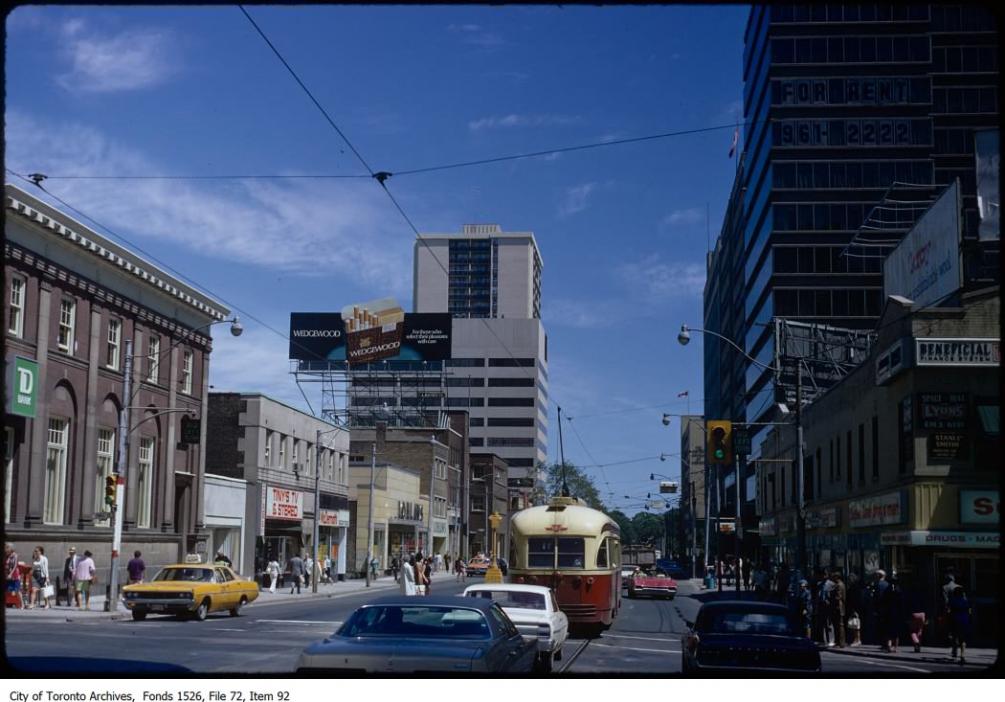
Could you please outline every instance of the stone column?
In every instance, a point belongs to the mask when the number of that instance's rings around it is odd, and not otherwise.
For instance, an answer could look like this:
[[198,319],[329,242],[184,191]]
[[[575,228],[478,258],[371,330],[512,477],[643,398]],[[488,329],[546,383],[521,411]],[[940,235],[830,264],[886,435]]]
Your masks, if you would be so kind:
[[101,345],[101,310],[92,306],[90,316],[90,335],[87,382],[85,405],[85,418],[84,453],[81,465],[79,500],[75,515],[71,510],[71,524],[75,516],[78,526],[84,527],[93,524],[94,518],[97,484],[97,415],[104,398],[99,397],[98,385],[99,352]]
[[27,488],[27,502],[24,523],[26,528],[42,523],[44,503],[47,450],[48,415],[48,400],[51,394],[48,384],[48,358],[52,297],[52,285],[48,281],[39,280],[39,293],[36,356],[39,367],[37,383],[39,401],[36,418],[31,423],[30,453],[31,457],[28,473]]

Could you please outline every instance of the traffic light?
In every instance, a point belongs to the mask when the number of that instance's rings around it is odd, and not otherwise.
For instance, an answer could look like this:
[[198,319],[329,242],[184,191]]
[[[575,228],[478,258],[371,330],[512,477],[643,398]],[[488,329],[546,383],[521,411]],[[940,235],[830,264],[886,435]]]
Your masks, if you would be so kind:
[[707,461],[712,464],[731,464],[733,460],[732,441],[732,422],[725,420],[710,420],[706,422],[707,440]]
[[117,485],[117,478],[115,474],[111,474],[105,477],[105,503],[110,506],[114,505],[116,501]]

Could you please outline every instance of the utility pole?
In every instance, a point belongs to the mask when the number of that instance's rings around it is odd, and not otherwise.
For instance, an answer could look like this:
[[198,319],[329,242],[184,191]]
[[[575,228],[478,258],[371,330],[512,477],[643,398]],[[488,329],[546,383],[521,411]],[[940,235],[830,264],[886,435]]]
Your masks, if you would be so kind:
[[315,457],[315,471],[314,510],[313,539],[312,544],[315,552],[312,561],[314,564],[313,571],[310,575],[312,587],[312,593],[317,593],[318,589],[318,580],[317,573],[323,571],[319,566],[318,560],[320,556],[319,539],[320,490],[319,484],[321,463],[320,457],[321,451],[321,430],[316,428]]
[[372,558],[373,542],[373,512],[375,476],[375,466],[377,449],[374,441],[372,449],[368,501],[368,522],[367,545],[367,553],[365,565],[365,583],[366,587],[370,587],[371,583],[370,572],[371,574],[370,562]]
[[132,351],[132,339],[126,339],[125,345],[123,398],[125,400],[120,414],[118,431],[119,431],[115,501],[112,507],[114,521],[113,538],[110,561],[109,594],[106,604],[108,611],[115,612],[118,607],[118,561],[121,548],[124,505],[124,486],[128,463],[129,435],[132,369],[133,360]]
[[735,577],[736,591],[740,593],[741,559],[741,541],[742,537],[741,518],[741,508],[740,463],[740,459],[739,454],[734,454],[735,468],[736,498],[736,520],[734,525],[735,543],[735,566],[736,570]]
[[806,535],[805,512],[804,465],[804,452],[803,429],[801,418],[802,410],[802,370],[800,362],[797,358],[796,410],[795,408],[796,424],[797,462],[797,482],[798,486],[797,507],[797,555],[796,560],[799,577],[805,577]]

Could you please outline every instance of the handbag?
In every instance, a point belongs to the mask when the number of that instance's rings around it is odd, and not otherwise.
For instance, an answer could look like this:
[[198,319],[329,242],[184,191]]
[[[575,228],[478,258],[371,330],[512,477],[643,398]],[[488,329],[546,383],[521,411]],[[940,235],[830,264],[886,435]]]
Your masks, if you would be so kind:
[[42,598],[47,599],[54,597],[55,593],[54,585],[48,584],[42,588]]

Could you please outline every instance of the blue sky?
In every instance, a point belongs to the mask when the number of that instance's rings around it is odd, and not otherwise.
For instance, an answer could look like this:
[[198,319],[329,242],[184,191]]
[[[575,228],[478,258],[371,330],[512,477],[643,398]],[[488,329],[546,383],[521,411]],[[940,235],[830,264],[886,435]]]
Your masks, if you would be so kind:
[[[243,311],[247,331],[239,340],[218,332],[210,380],[216,388],[262,391],[303,407],[300,392],[288,374],[287,341],[249,318],[249,314],[284,332],[290,311],[337,311],[348,302],[392,295],[410,306],[413,233],[372,179],[78,180],[57,177],[75,175],[365,174],[365,170],[289,75],[237,7],[20,7],[7,17],[6,167],[19,173],[43,172],[48,189]],[[374,170],[396,171],[558,147],[732,123],[740,113],[743,6],[606,7],[271,7],[249,6],[250,13]],[[463,223],[498,223],[506,230],[535,232],[544,259],[543,318],[549,335],[552,433],[549,453],[558,458],[556,402],[573,421],[564,425],[566,458],[578,465],[652,459],[591,470],[604,496],[632,513],[651,485],[649,471],[679,472],[672,459],[662,464],[656,456],[679,451],[679,423],[664,428],[659,413],[687,410],[676,394],[688,389],[693,411],[701,412],[701,339],[682,349],[675,339],[681,321],[700,327],[707,241],[706,205],[713,242],[728,198],[734,165],[727,155],[733,132],[726,130],[511,162],[391,178],[387,184],[420,231],[458,231]]]

